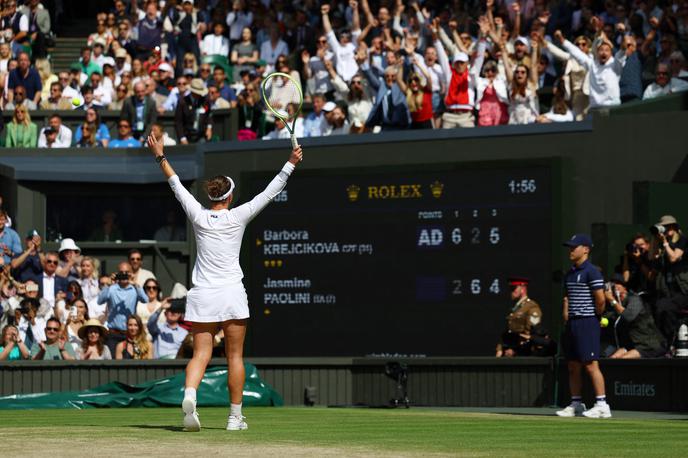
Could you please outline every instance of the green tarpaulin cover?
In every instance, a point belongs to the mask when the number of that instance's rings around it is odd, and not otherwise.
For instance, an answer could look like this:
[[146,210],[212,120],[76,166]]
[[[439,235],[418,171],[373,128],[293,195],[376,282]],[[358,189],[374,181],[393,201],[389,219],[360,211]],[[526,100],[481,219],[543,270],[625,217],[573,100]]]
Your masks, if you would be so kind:
[[[143,407],[180,406],[183,398],[185,374],[183,372],[173,376],[136,385],[128,385],[118,382],[112,382],[84,391],[24,394],[0,397],[0,409],[86,408],[109,407]],[[208,368],[198,390],[198,406],[228,406],[227,369],[222,367]],[[279,394],[261,380],[255,366],[245,363],[246,379],[243,394],[243,406],[283,406],[283,400]]]

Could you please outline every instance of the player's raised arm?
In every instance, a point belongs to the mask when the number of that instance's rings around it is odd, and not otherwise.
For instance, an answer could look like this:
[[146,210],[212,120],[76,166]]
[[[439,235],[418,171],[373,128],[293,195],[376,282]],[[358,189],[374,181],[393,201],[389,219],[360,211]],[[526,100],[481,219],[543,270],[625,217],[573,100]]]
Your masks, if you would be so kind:
[[251,201],[239,206],[234,209],[234,215],[240,223],[246,224],[265,208],[285,187],[288,179],[295,168],[303,158],[302,147],[298,145],[292,149],[289,159],[271,182],[267,185],[266,189],[254,197]]
[[152,134],[148,136],[147,143],[150,150],[155,157],[156,162],[160,165],[161,169],[166,177],[168,179],[176,174],[163,152],[163,144],[162,140],[157,140]]
[[163,146],[162,139],[158,140],[152,135],[148,136],[147,143],[156,160],[164,174],[175,196],[182,206],[188,218],[194,221],[197,216],[201,213],[202,209],[201,205],[188,191],[182,184],[163,152]]

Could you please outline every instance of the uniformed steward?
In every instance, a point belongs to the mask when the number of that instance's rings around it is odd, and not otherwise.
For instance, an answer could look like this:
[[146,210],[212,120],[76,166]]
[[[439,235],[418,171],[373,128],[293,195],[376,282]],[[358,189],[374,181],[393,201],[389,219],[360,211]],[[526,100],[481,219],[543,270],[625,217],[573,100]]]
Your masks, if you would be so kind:
[[[507,328],[501,335],[501,339],[496,348],[496,357],[530,356],[531,352],[531,343],[534,336],[532,331],[541,324],[542,318],[542,311],[538,303],[531,299],[528,295],[528,291],[529,279],[524,277],[509,277],[508,282],[511,289],[511,298],[514,303],[510,313],[506,316]],[[536,334],[540,334],[538,328]]]

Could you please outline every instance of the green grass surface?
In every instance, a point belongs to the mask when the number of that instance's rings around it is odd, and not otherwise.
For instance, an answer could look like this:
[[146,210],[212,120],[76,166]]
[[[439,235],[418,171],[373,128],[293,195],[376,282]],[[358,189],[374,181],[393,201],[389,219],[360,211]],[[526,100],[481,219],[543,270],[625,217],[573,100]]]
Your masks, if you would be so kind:
[[206,408],[199,410],[203,427],[200,433],[185,433],[180,428],[181,414],[178,409],[132,409],[1,411],[3,419],[0,429],[2,456],[168,456],[227,456],[238,452],[242,456],[409,456],[449,455],[454,456],[572,456],[665,457],[688,455],[688,422],[680,420],[619,419],[595,420],[582,418],[564,419],[558,417],[485,414],[415,408],[404,410],[297,408],[245,408],[249,430],[238,432],[224,431],[227,410],[223,408]]

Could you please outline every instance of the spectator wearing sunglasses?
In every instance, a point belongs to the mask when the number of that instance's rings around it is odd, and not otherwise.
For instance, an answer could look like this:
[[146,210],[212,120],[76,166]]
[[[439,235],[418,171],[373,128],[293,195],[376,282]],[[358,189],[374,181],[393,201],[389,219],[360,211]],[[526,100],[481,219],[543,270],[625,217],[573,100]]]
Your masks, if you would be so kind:
[[45,331],[45,340],[34,343],[31,349],[31,358],[34,360],[76,360],[76,355],[71,345],[67,344],[67,339],[63,336],[61,322],[56,318],[49,318],[46,324]]
[[[149,318],[161,307],[162,291],[159,282],[153,278],[148,278],[143,284],[143,289],[146,296],[147,296],[148,302],[138,302],[136,310],[136,314],[141,318],[144,327],[147,329]],[[159,319],[161,324],[164,320],[164,315]],[[149,335],[149,340],[153,340],[150,337]]]
[[110,141],[109,147],[114,148],[122,148],[139,147],[142,145],[139,141],[132,137],[131,125],[128,120],[124,119],[120,119],[118,123],[118,128],[119,138],[114,140]]
[[682,80],[671,76],[670,68],[667,64],[659,63],[656,68],[655,75],[655,81],[646,88],[643,94],[643,100],[645,100],[688,90],[688,82]]
[[55,298],[58,293],[67,291],[68,281],[66,277],[61,277],[56,274],[59,262],[59,254],[53,251],[46,254],[43,269],[43,273],[39,284],[41,297],[49,303],[51,308],[54,308],[55,304]]

